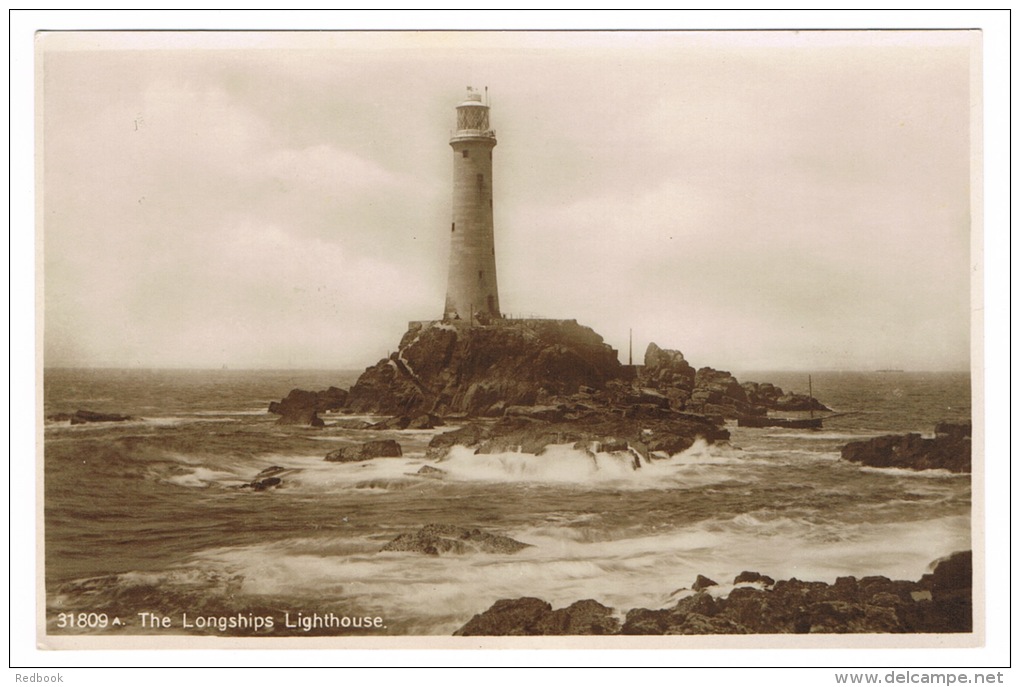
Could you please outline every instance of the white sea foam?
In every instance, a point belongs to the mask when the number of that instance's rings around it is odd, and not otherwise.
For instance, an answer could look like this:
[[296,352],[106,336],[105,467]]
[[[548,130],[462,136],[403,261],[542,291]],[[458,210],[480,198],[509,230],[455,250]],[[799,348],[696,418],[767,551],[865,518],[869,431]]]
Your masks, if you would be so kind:
[[292,457],[280,462],[281,466],[299,468],[300,472],[296,473],[287,479],[288,485],[301,489],[316,491],[330,491],[361,487],[362,492],[369,490],[385,492],[385,487],[365,487],[366,482],[381,485],[391,482],[414,480],[418,478],[408,476],[408,472],[414,472],[421,460],[420,456],[406,455],[402,457],[383,458],[357,462],[325,462],[321,456],[307,457]]
[[164,481],[184,487],[207,488],[213,485],[223,484],[225,482],[239,482],[239,477],[236,473],[214,470],[203,467],[198,467],[186,473],[167,476],[162,478]]
[[824,440],[839,441],[848,441],[865,439],[877,435],[856,433],[826,432],[770,432],[763,435],[769,438],[794,439]]
[[700,441],[688,450],[666,459],[647,461],[632,452],[595,453],[591,454],[567,444],[548,446],[542,455],[508,452],[477,455],[469,448],[454,447],[444,461],[437,466],[448,473],[445,480],[466,482],[513,482],[547,484],[597,486],[621,489],[642,489],[657,488],[668,489],[700,487],[734,479],[732,472],[715,468],[740,463],[739,455],[728,448],[709,446]]
[[780,579],[794,578],[832,582],[840,575],[886,575],[895,579],[918,579],[934,559],[970,546],[968,519],[961,516],[911,523],[847,526],[852,535],[838,541],[820,542],[811,532],[816,526],[806,521],[781,517],[763,531],[758,516],[740,517],[613,539],[578,538],[568,528],[532,527],[504,533],[533,546],[512,555],[484,554],[433,557],[410,553],[379,553],[379,541],[344,542],[348,553],[340,553],[341,547],[310,539],[213,550],[198,554],[190,564],[219,573],[209,579],[240,576],[242,593],[272,597],[345,598],[352,603],[367,602],[394,619],[409,608],[437,623],[430,631],[449,632],[457,626],[449,618],[459,618],[461,623],[498,599],[537,596],[559,607],[589,597],[621,610],[638,607],[662,607],[677,601],[677,590],[689,587],[700,573],[721,583],[712,593],[720,595],[730,592],[735,575],[749,569]]
[[[296,471],[285,478],[287,488],[314,491],[333,491],[356,488],[362,492],[386,490],[426,481],[416,474],[425,464],[443,471],[438,481],[454,483],[512,483],[591,487],[629,490],[660,489],[693,489],[736,480],[753,482],[757,479],[740,468],[768,464],[768,460],[722,445],[708,445],[700,441],[689,449],[670,457],[648,461],[631,452],[597,453],[593,455],[567,444],[550,446],[542,455],[509,452],[477,455],[471,448],[454,447],[445,461],[435,464],[425,460],[422,451],[411,450],[399,457],[345,463],[325,461],[321,455],[263,455],[254,460],[217,458],[214,466],[199,477],[176,477],[171,481],[182,486],[206,486],[217,481],[230,486],[249,481],[262,469],[274,465]],[[185,465],[208,464],[207,459],[185,454],[169,454],[170,458]],[[333,443],[348,441],[342,437],[322,437],[314,439]]]
[[208,423],[239,422],[239,418],[221,417],[202,417],[189,415],[187,416],[172,416],[146,417],[140,418],[140,424],[161,427],[169,427],[195,423]]
[[938,469],[916,470],[904,468],[861,466],[859,468],[862,472],[866,472],[890,476],[935,479],[970,479],[970,475],[965,473],[955,473],[945,469]]

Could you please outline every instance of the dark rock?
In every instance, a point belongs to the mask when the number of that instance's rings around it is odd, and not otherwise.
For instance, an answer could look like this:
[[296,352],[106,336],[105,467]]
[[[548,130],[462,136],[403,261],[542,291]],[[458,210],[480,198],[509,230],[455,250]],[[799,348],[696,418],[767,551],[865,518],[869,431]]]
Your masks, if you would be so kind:
[[366,371],[351,390],[348,404],[354,411],[409,415],[431,412],[442,414],[461,412],[476,416],[499,416],[509,406],[540,404],[543,396],[575,394],[582,386],[601,390],[609,380],[621,378],[623,371],[616,353],[598,334],[572,320],[498,320],[488,326],[470,327],[439,323],[413,323],[403,338],[396,353]]
[[548,446],[569,443],[573,444],[585,438],[583,434],[567,425],[552,425],[544,423],[536,424],[527,423],[523,425],[501,425],[498,430],[494,428],[475,450],[476,454],[510,453],[527,453],[535,455],[542,455]]
[[[808,396],[801,397],[795,394],[786,394],[781,388],[769,383],[746,382],[741,385],[747,396],[748,402],[751,406],[746,414],[753,415],[766,415],[769,409],[779,410],[780,398],[796,399],[803,398],[807,402]],[[813,409],[820,410],[827,409],[820,403],[807,405],[804,409]]]
[[849,625],[853,623],[858,624],[865,616],[864,608],[857,604],[837,601],[815,603],[805,609],[806,621],[808,625],[808,631],[812,633],[844,633],[849,631]]
[[646,350],[644,358],[644,364],[639,377],[641,383],[661,390],[671,388],[688,390],[693,389],[696,374],[694,369],[685,359],[681,351],[661,349],[654,343],[650,343]]
[[411,422],[411,418],[407,416],[395,416],[371,425],[371,429],[376,430],[403,430],[408,428]]
[[[895,595],[883,592],[876,595],[874,603],[853,598],[843,598],[836,587],[831,587],[823,591],[824,600],[808,601],[800,610],[800,616],[793,625],[812,633],[880,633],[903,632],[903,627],[897,614],[897,609],[903,601]],[[846,584],[843,589],[850,589],[854,585]]]
[[663,634],[674,635],[700,635],[723,634],[749,634],[750,630],[728,618],[707,616],[697,613],[691,613],[678,619],[674,619]]
[[322,391],[308,391],[294,388],[281,402],[272,402],[269,406],[269,412],[281,415],[278,424],[308,425],[318,427],[324,426],[324,422],[318,417],[318,412],[329,412],[342,409],[346,404],[348,392],[342,389],[332,386]]
[[286,473],[287,469],[275,467],[269,468],[259,473],[253,481],[239,486],[240,489],[250,489],[253,491],[264,491],[271,488],[279,488],[282,484],[282,479],[277,476],[271,476]]
[[260,471],[256,476],[256,480],[261,478],[273,476],[286,471],[287,469],[280,466],[271,466]]
[[944,438],[960,440],[972,437],[972,427],[971,422],[953,423],[943,421],[935,424],[934,431],[937,438]]
[[663,393],[669,398],[671,407],[675,409],[682,410],[686,408],[691,398],[691,392],[684,388],[670,387],[663,390]]
[[973,631],[973,604],[970,590],[948,593],[940,598],[916,601],[912,604],[899,607],[896,611],[906,631],[930,633],[968,633]]
[[670,408],[670,400],[667,396],[652,388],[642,387],[637,390],[637,394],[630,402],[631,405],[649,405],[662,408]]
[[729,618],[716,615],[716,602],[707,594],[701,593],[681,601],[676,608],[660,610],[634,609],[627,613],[620,633],[627,635],[655,635],[678,634],[694,635],[701,634],[745,634],[749,632],[747,628]]
[[526,597],[514,600],[506,599],[497,601],[486,611],[475,616],[462,627],[455,632],[455,636],[494,636],[531,635],[540,634],[534,627],[552,611],[550,604],[537,598]]
[[851,576],[842,576],[837,578],[834,584],[830,587],[831,591],[830,598],[837,598],[846,601],[851,601],[855,602],[860,601],[872,595],[885,594],[890,593],[884,589],[880,591],[873,587],[867,586],[862,589],[860,584],[857,579]]
[[[716,417],[733,419],[745,416],[763,416],[781,399],[782,390],[772,384],[751,382],[741,383],[729,372],[717,370],[710,367],[702,367],[694,375],[690,387],[677,392],[668,390],[666,394],[670,399],[673,407],[682,407],[688,410]],[[824,409],[824,405],[811,403],[811,408]]]
[[[629,452],[631,448],[627,440],[616,437],[609,436],[594,440],[580,440],[575,442],[573,448],[584,451],[592,456],[597,453]],[[647,449],[643,454],[647,456]]]
[[431,439],[426,451],[426,458],[430,460],[441,460],[446,457],[451,448],[458,445],[468,447],[476,446],[487,436],[488,430],[480,425],[474,424],[469,424],[454,430],[438,434]]
[[614,616],[614,610],[591,599],[576,602],[566,608],[556,610],[542,616],[532,626],[536,634],[547,635],[609,635],[618,634],[620,630],[620,623]]
[[[885,607],[896,608],[904,604],[904,600],[895,594],[887,592],[880,592],[867,599],[868,604],[880,607]],[[930,600],[930,593],[922,591],[923,592],[911,592],[911,601],[921,600],[923,598]],[[917,594],[927,594],[927,597],[914,597]]]
[[325,423],[318,416],[318,406],[319,392],[307,391],[299,389],[293,389],[282,401],[270,403],[269,412],[282,416],[277,420],[277,424],[296,425],[306,425],[314,427],[323,427]]
[[775,584],[775,580],[768,576],[756,572],[744,571],[735,577],[733,584],[754,583],[761,583],[766,586],[772,586]]
[[695,377],[695,392],[702,391],[707,391],[712,394],[717,394],[714,398],[723,399],[723,398],[746,404],[748,400],[746,392],[737,380],[729,372],[716,370],[710,367],[703,367],[698,370]]
[[603,438],[598,442],[599,446],[599,451],[608,453],[617,452],[627,452],[629,448],[628,440],[616,437],[609,436]]
[[279,488],[282,484],[282,476],[296,471],[295,469],[278,466],[273,465],[260,471],[251,482],[240,485],[238,489],[250,489],[254,491],[264,491],[271,488]]
[[718,605],[716,599],[706,592],[700,591],[699,592],[680,600],[673,609],[673,614],[682,614],[695,613],[705,616],[714,616],[718,610]]
[[353,430],[361,430],[371,428],[373,423],[364,420],[350,419],[341,419],[331,423],[331,426],[337,428]]
[[789,393],[771,400],[767,405],[768,408],[780,411],[829,411],[830,409],[815,398],[806,395]]
[[421,476],[435,478],[440,478],[448,473],[444,470],[427,465],[423,465],[417,472],[416,474]]
[[[770,589],[737,586],[726,597],[716,598],[703,591],[682,599],[671,609],[632,609],[627,612],[620,633],[628,635],[704,634],[877,633],[959,633],[972,631],[972,557],[970,551],[957,553],[933,563],[933,572],[925,575],[919,582],[899,581],[880,576],[861,578],[841,577],[833,584],[792,579],[775,582]],[[608,633],[613,625],[600,622],[613,616],[611,610],[593,601],[579,602],[586,605],[579,617],[601,619],[598,627],[568,620],[568,614],[552,611],[538,599],[529,599],[527,607],[535,612],[526,622],[518,626],[519,634],[538,634],[568,627],[571,633],[588,634]],[[772,581],[769,577],[757,573],[743,572],[734,583]],[[508,609],[516,602],[504,601]]]
[[402,453],[400,445],[395,440],[377,440],[364,443],[359,446],[349,446],[330,452],[324,459],[330,462],[352,462],[363,461],[383,457],[401,457]]
[[670,625],[671,612],[667,610],[652,610],[639,608],[628,611],[620,633],[627,635],[662,635]]
[[704,576],[699,574],[696,579],[691,588],[696,591],[700,591],[709,587],[713,586],[717,586],[718,583]]
[[77,410],[71,420],[71,424],[76,424],[98,422],[121,422],[133,420],[131,416],[118,414],[102,413],[84,410]]
[[917,470],[942,469],[957,473],[969,473],[971,469],[971,440],[960,428],[937,434],[934,439],[925,439],[919,434],[896,435],[884,436],[862,441],[850,442],[841,448],[841,459],[859,463],[870,467],[901,468]]
[[273,477],[268,477],[262,480],[255,480],[250,485],[253,490],[258,491],[263,491],[272,487],[278,487],[282,482],[281,478]]
[[726,599],[721,600],[718,615],[729,619],[739,625],[757,633],[788,633],[793,631],[792,617],[796,615],[796,607],[790,612],[789,617],[776,617],[775,609],[782,604],[773,604],[768,592],[750,587],[739,587],[730,592]]
[[896,609],[888,605],[878,604],[864,604],[864,617],[849,622],[847,631],[854,633],[896,633],[903,632],[903,626],[897,614]]
[[922,578],[921,585],[932,592],[933,598],[945,596],[957,591],[972,589],[973,568],[971,551],[955,552],[947,557],[936,561],[933,573],[926,575]]
[[511,554],[531,546],[505,536],[487,533],[477,529],[466,529],[454,525],[430,524],[413,533],[402,534],[383,547],[382,551],[400,551],[422,553],[430,555],[437,555],[445,553],[462,554],[475,552]]
[[560,423],[579,419],[594,411],[622,411],[626,419],[668,419],[670,412],[689,410],[710,416],[710,421],[720,425],[724,418],[767,414],[765,403],[777,403],[783,391],[770,384],[741,385],[730,373],[706,367],[696,372],[679,351],[662,349],[650,343],[641,369],[619,365],[616,352],[596,333],[572,320],[493,320],[482,327],[450,322],[412,322],[395,353],[365,371],[346,398],[349,412],[380,413],[401,417],[417,417],[425,413],[449,416],[460,414],[469,417],[499,417]]
[[660,451],[672,454],[688,449],[699,437],[711,443],[729,438],[728,431],[716,423],[701,416],[657,409],[662,412],[650,417],[633,417],[606,410],[593,410],[572,420],[559,422],[536,421],[521,417],[506,417],[489,426],[471,425],[460,430],[437,435],[430,443],[427,457],[434,460],[444,458],[452,445],[460,445],[475,449],[476,453],[486,454],[506,452],[522,452],[541,456],[549,445],[572,444],[579,449],[589,451],[634,451],[647,460],[651,452]]
[[131,416],[118,414],[102,413],[86,410],[77,410],[74,414],[61,413],[49,415],[46,419],[52,421],[69,421],[73,425],[100,422],[122,422],[134,420],[135,418]]
[[511,418],[523,418],[548,422],[556,422],[564,419],[565,409],[559,406],[509,406],[504,411],[504,417]]
[[416,430],[425,430],[443,426],[444,422],[439,416],[427,413],[414,416],[407,425],[407,429]]
[[317,397],[316,410],[320,412],[334,412],[344,409],[347,403],[348,391],[334,386],[330,386],[324,391],[317,392]]

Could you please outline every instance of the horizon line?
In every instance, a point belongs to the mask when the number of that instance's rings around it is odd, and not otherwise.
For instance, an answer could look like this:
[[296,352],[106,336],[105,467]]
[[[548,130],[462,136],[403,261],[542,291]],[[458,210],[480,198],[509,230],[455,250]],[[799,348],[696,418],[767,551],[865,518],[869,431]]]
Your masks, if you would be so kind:
[[[242,366],[132,366],[92,364],[73,365],[43,365],[41,368],[44,372],[48,370],[117,370],[140,371],[189,371],[222,372],[258,371],[297,372],[343,372],[364,371],[372,366],[345,367],[339,366],[312,367]],[[732,368],[738,372],[803,373],[881,373],[886,374],[909,373],[973,373],[970,368],[839,368],[817,368],[761,367],[759,368]],[[635,364],[634,367],[643,367],[643,364]],[[622,368],[628,366],[621,363]]]

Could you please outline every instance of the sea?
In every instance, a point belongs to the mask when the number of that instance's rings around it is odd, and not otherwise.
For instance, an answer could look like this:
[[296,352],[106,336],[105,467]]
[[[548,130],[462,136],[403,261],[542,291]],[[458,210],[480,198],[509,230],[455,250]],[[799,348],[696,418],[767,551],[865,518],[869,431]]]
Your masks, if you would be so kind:
[[[670,607],[701,574],[721,583],[712,592],[723,595],[740,571],[755,571],[780,579],[835,581],[836,577],[878,575],[916,581],[939,558],[971,547],[971,476],[862,467],[839,460],[840,447],[850,441],[911,431],[930,436],[937,420],[969,420],[972,412],[968,373],[875,372],[813,373],[813,394],[838,413],[821,431],[742,427],[730,422],[730,442],[692,448],[635,469],[631,458],[608,453],[590,457],[566,445],[539,456],[516,453],[478,455],[458,447],[441,465],[442,479],[418,476],[430,438],[457,425],[418,431],[351,430],[329,425],[337,420],[374,417],[325,414],[326,428],[280,426],[266,408],[294,388],[316,389],[353,384],[357,371],[45,369],[44,415],[82,410],[131,415],[133,420],[72,425],[67,421],[46,421],[44,430],[45,626],[48,634],[281,636],[324,635],[448,635],[501,598],[538,597],[558,608],[589,598],[619,610]],[[390,540],[430,523],[444,523],[509,536],[530,546],[515,554],[430,555],[381,551]],[[379,438],[397,439],[404,456],[353,463],[325,462],[324,455],[337,448]],[[806,392],[805,373],[761,372],[738,377]],[[262,491],[241,488],[272,465],[286,469],[279,488]]]

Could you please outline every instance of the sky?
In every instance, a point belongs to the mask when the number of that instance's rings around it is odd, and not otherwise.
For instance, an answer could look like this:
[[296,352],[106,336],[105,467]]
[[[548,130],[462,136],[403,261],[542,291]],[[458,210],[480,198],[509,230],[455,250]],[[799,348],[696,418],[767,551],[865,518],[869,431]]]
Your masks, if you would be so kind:
[[649,342],[682,351],[692,364],[734,370],[969,369],[973,278],[982,256],[973,251],[972,113],[979,112],[975,32],[653,32],[153,34],[44,34],[37,40],[42,121],[39,229],[43,258],[44,361],[47,366],[364,368],[394,350],[409,320],[437,318],[443,311],[449,243],[453,155],[448,140],[465,87],[487,88],[498,144],[494,152],[494,221],[500,302],[505,314],[576,319],[598,332],[626,358],[630,329],[637,362]]

